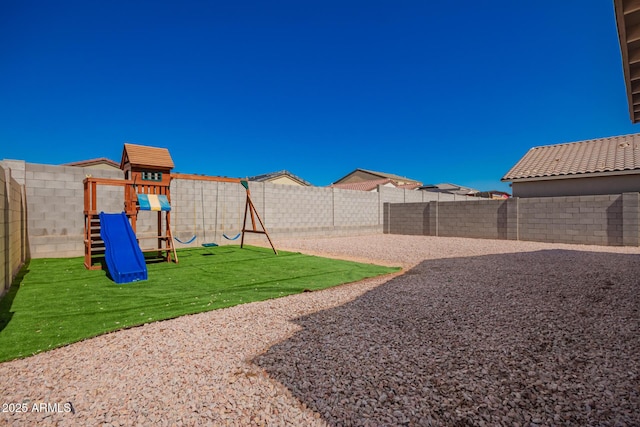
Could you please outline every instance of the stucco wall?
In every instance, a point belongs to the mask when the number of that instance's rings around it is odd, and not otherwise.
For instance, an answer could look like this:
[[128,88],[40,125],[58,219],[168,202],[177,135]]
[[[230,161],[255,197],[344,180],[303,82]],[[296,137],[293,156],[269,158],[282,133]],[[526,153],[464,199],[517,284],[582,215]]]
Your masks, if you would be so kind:
[[622,175],[606,177],[575,178],[552,180],[513,182],[512,187],[513,196],[520,198],[543,197],[577,196],[586,195],[599,195],[618,194],[636,192],[640,192],[640,175],[636,174],[631,174],[627,175]]

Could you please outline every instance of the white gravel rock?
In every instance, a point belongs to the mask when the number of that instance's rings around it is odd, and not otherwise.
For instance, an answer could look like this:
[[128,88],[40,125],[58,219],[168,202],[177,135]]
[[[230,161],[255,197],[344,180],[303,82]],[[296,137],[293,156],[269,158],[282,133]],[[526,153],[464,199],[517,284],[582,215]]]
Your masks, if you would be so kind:
[[[0,404],[25,404],[29,412],[0,411],[0,425],[34,425],[292,425],[309,426],[340,425],[586,425],[611,426],[640,425],[640,249],[414,236],[377,235],[328,239],[276,241],[278,249],[405,267],[405,274],[372,279],[348,285],[159,322],[94,338],[32,357],[0,364]],[[50,404],[46,411],[33,412],[41,404]]]

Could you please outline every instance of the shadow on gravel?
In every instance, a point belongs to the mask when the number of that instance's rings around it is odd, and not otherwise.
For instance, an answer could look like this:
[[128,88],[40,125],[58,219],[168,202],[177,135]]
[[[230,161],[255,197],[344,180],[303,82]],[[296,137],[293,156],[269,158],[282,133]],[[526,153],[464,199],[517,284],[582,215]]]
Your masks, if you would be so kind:
[[551,250],[535,252],[425,261],[413,269],[345,305],[296,319],[302,330],[255,359],[255,363],[288,388],[299,400],[318,413],[331,425],[521,425],[640,425],[640,255]]

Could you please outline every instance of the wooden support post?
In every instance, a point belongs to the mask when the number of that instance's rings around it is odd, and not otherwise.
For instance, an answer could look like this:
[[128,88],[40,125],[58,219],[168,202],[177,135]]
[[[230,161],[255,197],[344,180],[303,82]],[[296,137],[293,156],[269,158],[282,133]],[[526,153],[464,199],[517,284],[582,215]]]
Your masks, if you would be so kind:
[[[245,212],[242,230],[242,234],[241,243],[240,247],[243,248],[244,242],[244,237],[246,232],[260,234],[264,234],[267,238],[275,254],[278,255],[278,253],[272,242],[264,224],[253,203],[250,196],[250,192],[247,184],[246,186],[243,180],[243,184],[247,191],[245,208]],[[252,229],[250,230],[246,228],[247,213],[250,212],[252,223]],[[262,228],[262,230],[257,229],[255,221],[256,216]]]

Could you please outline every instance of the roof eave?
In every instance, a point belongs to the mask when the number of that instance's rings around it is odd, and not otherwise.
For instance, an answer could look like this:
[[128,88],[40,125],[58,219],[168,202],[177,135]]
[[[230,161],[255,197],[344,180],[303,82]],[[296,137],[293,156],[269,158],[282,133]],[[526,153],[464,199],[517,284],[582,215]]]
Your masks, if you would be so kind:
[[575,174],[552,175],[536,177],[531,177],[511,178],[505,177],[500,180],[503,182],[521,182],[542,181],[557,180],[581,178],[590,178],[614,176],[625,175],[640,175],[640,169],[629,169],[627,170],[621,170],[601,172],[591,172]]
[[627,95],[628,105],[631,122],[636,123],[640,122],[640,71],[636,68],[633,74],[631,70],[631,65],[640,62],[640,49],[637,43],[640,39],[638,35],[639,29],[637,24],[627,29],[627,22],[626,17],[636,21],[640,15],[640,1],[636,0],[614,0],[614,10],[615,14],[622,61],[622,65]]

